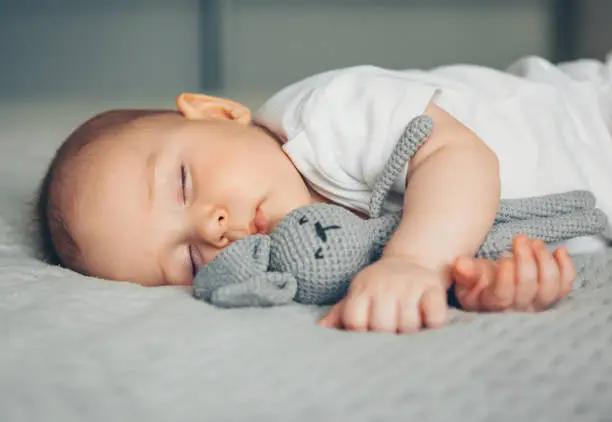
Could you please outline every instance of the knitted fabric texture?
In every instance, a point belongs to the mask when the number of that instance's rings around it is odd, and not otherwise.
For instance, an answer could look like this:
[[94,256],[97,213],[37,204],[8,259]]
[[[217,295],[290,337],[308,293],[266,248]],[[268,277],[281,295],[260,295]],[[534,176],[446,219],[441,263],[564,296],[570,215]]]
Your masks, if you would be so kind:
[[[370,204],[370,218],[364,220],[338,205],[318,204],[298,208],[285,217],[269,235],[254,235],[233,243],[224,249],[209,263],[200,270],[194,279],[194,296],[221,307],[272,306],[293,302],[323,305],[335,303],[345,295],[350,282],[359,271],[379,258],[382,250],[400,221],[401,213],[380,214],[391,186],[406,164],[431,133],[433,126],[431,119],[425,116],[418,116],[409,123],[400,139],[375,185]],[[513,237],[522,233],[551,243],[581,236],[600,234],[606,229],[607,219],[603,212],[595,208],[595,198],[588,191],[575,191],[567,193],[520,199],[502,200],[492,228],[475,256],[494,259],[511,249]]]

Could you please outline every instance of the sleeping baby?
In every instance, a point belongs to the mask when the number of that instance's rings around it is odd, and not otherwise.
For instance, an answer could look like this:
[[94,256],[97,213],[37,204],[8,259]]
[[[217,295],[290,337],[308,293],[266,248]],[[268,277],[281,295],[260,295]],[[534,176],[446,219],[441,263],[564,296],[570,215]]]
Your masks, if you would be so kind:
[[195,275],[229,245],[256,234],[269,234],[292,211],[318,203],[335,204],[362,218],[368,218],[373,189],[407,123],[418,116],[426,116],[433,122],[431,134],[393,179],[381,211],[402,214],[379,258],[355,274],[346,292],[320,321],[323,326],[362,331],[407,332],[444,325],[448,309],[447,292],[452,287],[462,308],[477,311],[538,311],[547,309],[570,293],[575,272],[570,254],[601,249],[607,241],[599,235],[546,245],[542,239],[516,235],[509,254],[493,260],[474,257],[495,221],[501,201],[581,190],[594,194],[596,205],[609,217],[612,213],[612,195],[608,194],[608,180],[612,180],[612,61],[584,60],[555,65],[539,57],[525,57],[503,71],[472,65],[451,65],[428,70],[392,70],[369,66],[339,69],[308,77],[277,92],[253,116],[248,108],[229,99],[184,93],[177,97],[177,110],[110,110],[93,117],[76,129],[59,148],[41,185],[38,204],[41,244],[48,260],[86,275],[150,286],[192,283]]

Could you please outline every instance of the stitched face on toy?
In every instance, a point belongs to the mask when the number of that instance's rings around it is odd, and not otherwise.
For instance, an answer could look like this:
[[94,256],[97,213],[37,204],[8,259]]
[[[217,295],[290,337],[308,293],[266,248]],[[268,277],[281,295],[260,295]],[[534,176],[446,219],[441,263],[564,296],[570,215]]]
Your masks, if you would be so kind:
[[345,284],[352,279],[359,270],[371,262],[378,234],[374,220],[363,220],[340,206],[324,204],[316,204],[297,209],[284,218],[271,234],[270,270],[293,273],[298,282],[298,288],[304,281],[313,281],[331,286],[336,283],[345,288]]
[[270,235],[254,235],[233,243],[222,251],[209,263],[199,271],[194,281],[194,295],[222,306],[246,306],[256,303],[261,306],[284,303],[294,300],[303,303],[330,304],[341,299],[357,272],[376,259],[399,220],[399,215],[389,215],[364,221],[341,206],[317,204],[296,209],[283,219]]

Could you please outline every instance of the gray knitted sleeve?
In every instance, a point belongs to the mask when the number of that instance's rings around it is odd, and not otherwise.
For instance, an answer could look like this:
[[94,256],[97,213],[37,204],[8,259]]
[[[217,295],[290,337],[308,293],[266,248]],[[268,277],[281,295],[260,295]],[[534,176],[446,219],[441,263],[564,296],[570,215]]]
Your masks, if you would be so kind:
[[[363,220],[342,207],[325,204],[310,205],[293,211],[281,221],[271,234],[252,236],[232,244],[220,252],[216,258],[199,271],[194,281],[194,293],[196,297],[222,307],[271,306],[294,302],[310,304],[331,304],[342,298],[356,273],[377,259],[401,218],[401,213],[380,215],[389,190],[410,159],[427,139],[433,128],[432,120],[424,115],[410,121],[375,185],[370,204],[370,219]],[[511,249],[513,237],[522,233],[551,243],[577,237],[602,233],[607,226],[606,215],[595,207],[595,198],[589,192],[578,191],[540,197],[502,200],[492,228],[476,256],[494,259]]]

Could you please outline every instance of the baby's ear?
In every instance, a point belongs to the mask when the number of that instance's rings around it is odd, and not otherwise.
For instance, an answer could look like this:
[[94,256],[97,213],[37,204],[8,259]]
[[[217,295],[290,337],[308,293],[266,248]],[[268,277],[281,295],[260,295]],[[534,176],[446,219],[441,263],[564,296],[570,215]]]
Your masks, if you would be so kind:
[[251,123],[251,114],[249,109],[245,106],[229,99],[193,93],[182,93],[176,99],[176,104],[179,111],[187,118],[193,120],[232,120],[238,123],[247,124]]

